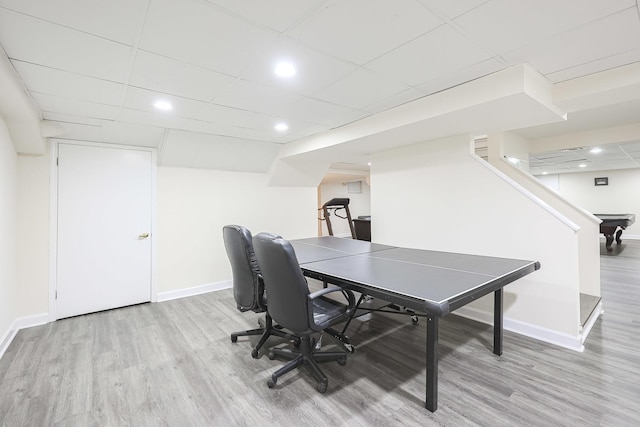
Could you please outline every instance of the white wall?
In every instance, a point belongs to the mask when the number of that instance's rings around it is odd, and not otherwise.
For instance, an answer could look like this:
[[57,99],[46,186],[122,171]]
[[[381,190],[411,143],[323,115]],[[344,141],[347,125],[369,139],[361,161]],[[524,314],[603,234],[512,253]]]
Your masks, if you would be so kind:
[[549,188],[559,192],[559,176],[556,174],[551,174],[547,175],[540,175],[535,177],[543,184]]
[[158,211],[157,261],[158,293],[231,280],[231,271],[222,240],[222,226],[229,224],[246,225],[254,234],[263,231],[276,233],[287,239],[293,239],[317,235],[317,188],[279,187],[268,187],[266,174],[225,172],[221,171],[160,167],[158,171]]
[[[577,239],[574,231],[551,212],[518,190],[490,165],[471,154],[470,137],[464,136],[418,144],[375,154],[372,159],[371,180],[372,233],[375,242],[418,248],[534,260],[541,262],[541,269],[505,287],[505,327],[509,324],[511,329],[574,348],[579,348],[579,293],[577,251]],[[492,313],[492,299],[488,296],[474,303],[471,308],[480,312]],[[403,221],[398,221],[398,212],[403,214]]]
[[[352,219],[362,216],[371,214],[370,195],[370,187],[363,179],[361,182],[361,193],[349,193],[347,183],[330,183],[321,185],[319,189],[320,199],[320,206],[326,202],[333,198],[350,198],[349,208]],[[334,236],[352,237],[347,219],[338,218],[332,215],[331,222]],[[327,228],[326,222],[322,220],[322,235],[325,236],[329,234]],[[342,216],[346,216],[345,210],[341,210],[337,213]],[[318,217],[322,217],[322,212],[318,211]]]
[[[640,239],[640,169],[623,169],[606,171],[571,173],[558,175],[558,191],[569,200],[592,213],[605,214],[621,214],[632,213],[636,215],[636,223],[629,227],[623,233],[623,238],[630,237]],[[608,177],[609,186],[594,186],[595,177]]]
[[[156,276],[158,293],[179,295],[182,289],[218,283],[230,285],[231,273],[222,238],[222,226],[233,223],[247,226],[253,232],[270,231],[292,239],[317,235],[317,188],[267,187],[267,175],[160,167],[158,173],[157,241]],[[17,156],[3,122],[0,121],[0,242],[0,353],[5,348],[16,328],[27,326],[47,321],[43,313],[48,312],[49,278],[49,243],[50,155],[39,157]]]
[[0,115],[0,355],[2,354],[12,326],[16,316],[16,307],[18,283],[18,271],[16,263],[17,221],[17,155],[3,118]]
[[572,203],[556,191],[553,191],[527,172],[526,162],[520,162],[517,167],[511,162],[504,158],[515,154],[526,157],[528,141],[521,137],[507,132],[488,135],[488,159],[491,164],[510,178],[517,182],[537,197],[569,219],[580,228],[575,232],[578,239],[578,252],[580,292],[586,294],[599,297],[601,293],[600,282],[600,261],[599,220],[582,208]]
[[18,156],[18,177],[17,181],[18,213],[17,230],[19,238],[17,243],[18,253],[17,266],[18,264],[19,285],[17,303],[17,317],[31,316],[48,312],[49,276],[49,233],[50,193],[50,156],[47,154],[42,156]]

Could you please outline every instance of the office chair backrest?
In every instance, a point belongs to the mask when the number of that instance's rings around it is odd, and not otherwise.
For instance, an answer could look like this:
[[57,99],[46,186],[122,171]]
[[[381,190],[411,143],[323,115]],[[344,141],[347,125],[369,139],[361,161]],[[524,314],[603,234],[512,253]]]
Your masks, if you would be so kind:
[[236,225],[228,225],[223,227],[223,236],[225,247],[232,269],[234,298],[240,311],[254,310],[259,307],[261,301],[259,300],[260,290],[259,277],[260,271],[256,257],[253,249],[251,232],[247,228]]
[[309,290],[306,280],[303,275],[293,248],[289,242],[278,236],[268,233],[260,233],[253,238],[255,252],[262,272],[268,303],[268,311],[275,322],[295,333],[300,334],[308,331],[310,323],[308,301]]

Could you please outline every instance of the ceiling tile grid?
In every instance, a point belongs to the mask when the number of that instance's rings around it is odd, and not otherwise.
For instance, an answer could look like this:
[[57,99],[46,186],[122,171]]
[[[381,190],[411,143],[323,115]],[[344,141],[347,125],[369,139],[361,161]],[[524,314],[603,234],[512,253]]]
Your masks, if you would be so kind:
[[396,0],[392,2],[385,0],[331,0],[302,22],[288,32],[291,36],[318,50],[357,64],[362,65],[443,24],[443,21],[427,9],[414,0]]
[[149,0],[84,0],[80,1],[74,0],[0,0],[0,6],[12,11],[19,12],[25,15],[47,21],[72,29],[126,45],[133,46],[139,37],[140,33],[147,11]]
[[[595,147],[583,147],[533,154],[529,154],[529,171],[535,175],[554,173],[581,172],[589,171],[623,169],[640,167],[640,141],[633,141],[622,144],[607,144]],[[594,148],[600,149],[594,151]]]
[[[150,146],[158,146],[166,133],[161,164],[190,167],[204,167],[246,170],[248,164],[264,172],[264,159],[272,159],[281,144],[318,134],[520,63],[528,63],[555,83],[640,61],[640,20],[636,0],[457,0],[275,0],[267,2],[260,0],[0,0],[0,44],[45,119],[56,122],[66,131],[61,138]],[[562,133],[593,122],[619,123],[633,119],[633,109],[616,117],[600,112],[577,114],[565,123],[546,128]],[[298,73],[288,80],[274,75],[274,65],[282,59],[294,62]],[[224,153],[237,143],[232,151],[248,157],[263,143],[266,155],[244,162]],[[171,101],[174,110],[158,112],[152,105],[159,100]],[[280,121],[288,122],[289,130],[280,133],[273,128]],[[176,141],[192,133],[198,137],[181,145]],[[538,128],[522,131],[540,135],[546,131]]]
[[22,61],[79,74],[122,83],[127,81],[127,73],[133,52],[131,47],[57,24],[0,8],[0,42],[10,59]]

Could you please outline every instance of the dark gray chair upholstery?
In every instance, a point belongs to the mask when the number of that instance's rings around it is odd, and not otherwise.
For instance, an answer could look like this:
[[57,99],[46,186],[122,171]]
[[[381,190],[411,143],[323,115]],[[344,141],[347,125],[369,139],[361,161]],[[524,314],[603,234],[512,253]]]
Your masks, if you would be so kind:
[[[269,359],[278,355],[290,360],[285,366],[274,372],[267,383],[270,388],[274,387],[279,377],[302,365],[307,366],[318,381],[317,388],[321,393],[326,391],[328,380],[317,364],[321,362],[336,361],[341,365],[346,364],[347,354],[341,351],[326,352],[314,351],[315,344],[311,338],[312,334],[319,332],[350,317],[354,312],[356,303],[353,292],[337,287],[324,288],[310,294],[307,282],[302,272],[291,244],[280,237],[269,233],[260,233],[253,238],[255,252],[262,274],[269,303],[267,310],[276,322],[301,338],[300,348],[295,350],[274,348],[269,352]],[[345,303],[326,298],[325,295],[337,292],[343,294]]]
[[252,351],[252,357],[257,358],[260,350],[271,334],[299,342],[299,338],[283,331],[274,326],[271,316],[266,311],[266,301],[263,282],[253,248],[251,232],[247,228],[236,225],[228,225],[223,227],[223,237],[226,251],[232,268],[233,282],[233,291],[238,310],[242,312],[251,311],[258,313],[266,312],[264,328],[260,328],[231,333],[231,341],[236,342],[239,336],[261,335],[260,340]]

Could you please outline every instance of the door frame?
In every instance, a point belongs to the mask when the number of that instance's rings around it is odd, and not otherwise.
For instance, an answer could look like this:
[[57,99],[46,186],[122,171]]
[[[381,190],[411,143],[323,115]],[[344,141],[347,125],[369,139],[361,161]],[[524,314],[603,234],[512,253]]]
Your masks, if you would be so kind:
[[156,242],[157,230],[157,149],[152,147],[130,146],[83,141],[50,139],[50,191],[49,234],[49,273],[48,322],[57,321],[57,303],[56,305],[58,242],[57,238],[58,234],[58,171],[57,162],[59,150],[59,144],[65,144],[127,150],[145,151],[150,152],[152,157],[151,180],[151,290],[151,303],[157,302]]

